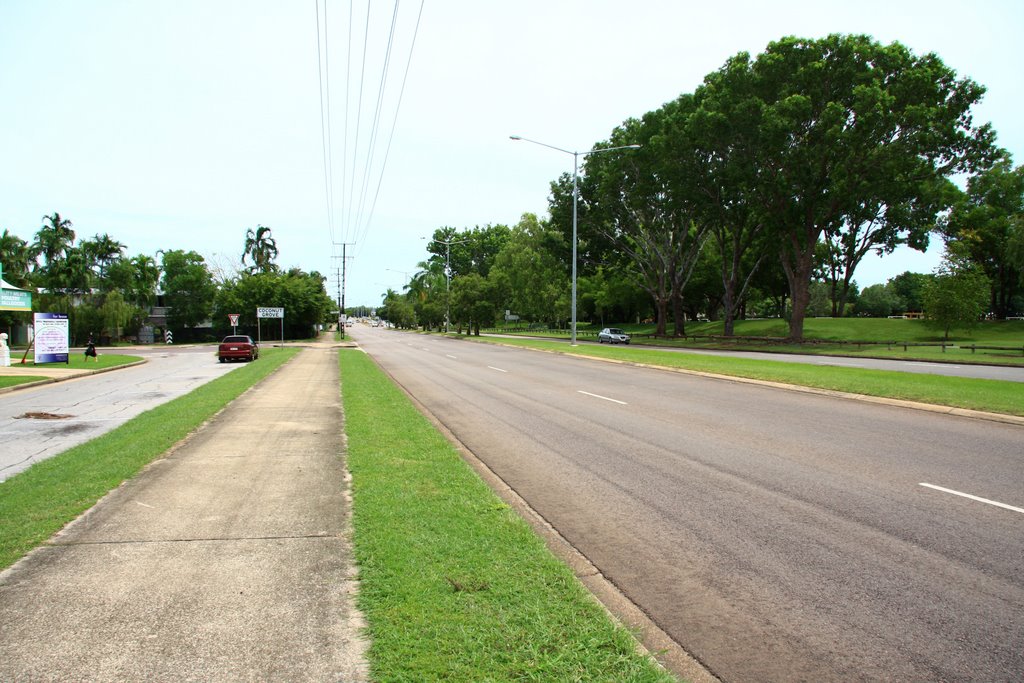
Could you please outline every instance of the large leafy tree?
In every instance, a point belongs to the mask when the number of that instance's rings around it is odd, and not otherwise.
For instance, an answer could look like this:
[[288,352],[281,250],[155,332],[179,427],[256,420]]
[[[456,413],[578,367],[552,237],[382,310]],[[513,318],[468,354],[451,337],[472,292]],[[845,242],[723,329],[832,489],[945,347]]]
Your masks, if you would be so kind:
[[857,315],[875,317],[888,317],[901,304],[890,283],[870,285],[860,293],[856,306]]
[[894,313],[915,312],[922,312],[924,305],[924,290],[929,282],[934,278],[934,274],[924,274],[907,271],[901,274],[889,279],[887,283],[897,298],[894,309]]
[[955,246],[947,251],[946,259],[936,272],[935,277],[926,284],[923,292],[925,317],[927,323],[943,331],[945,340],[949,340],[951,330],[955,328],[970,330],[978,324],[986,311],[988,302],[989,282],[981,268],[970,260]]
[[215,284],[202,256],[195,251],[171,250],[162,253],[162,265],[163,275],[161,283],[168,308],[168,325],[173,329],[193,328],[210,319],[216,292]]
[[590,274],[578,277],[578,314],[582,318],[597,322],[601,327],[618,322],[645,319],[651,315],[650,297],[636,284],[636,278],[625,273],[629,266],[621,267],[612,266],[606,267],[600,266]]
[[129,258],[120,258],[112,262],[106,269],[105,277],[100,283],[102,290],[106,292],[120,292],[126,302],[134,306],[142,308],[152,306],[155,301],[157,287],[160,277],[160,270],[158,265],[152,257],[140,254]]
[[830,285],[833,317],[842,317],[853,286],[853,276],[856,268],[867,254],[873,251],[879,256],[892,253],[898,245],[906,245],[923,252],[928,247],[930,230],[934,227],[935,217],[951,204],[956,194],[955,186],[945,178],[931,185],[923,184],[919,185],[919,196],[897,205],[885,205],[880,202],[864,207],[854,215],[847,217],[837,230],[826,231],[824,238],[825,254],[825,275]]
[[326,279],[316,271],[307,273],[296,267],[284,273],[279,272],[246,274],[222,284],[217,293],[213,310],[214,329],[225,334],[230,332],[228,314],[240,314],[240,330],[258,336],[277,338],[279,334],[279,324],[276,320],[271,328],[264,327],[262,335],[256,315],[256,308],[261,307],[279,307],[285,309],[284,331],[287,338],[307,338],[314,334],[317,325],[332,322],[332,312],[336,310],[336,305],[326,292],[325,285]]
[[[687,127],[677,121],[689,115],[693,108],[692,97],[684,97],[658,111],[648,113],[640,120],[628,120],[614,132],[608,143],[598,146],[587,160],[590,215],[597,228],[629,258],[642,286],[654,300],[657,312],[657,334],[666,334],[668,313],[671,307],[675,334],[684,334],[683,295],[708,235],[710,223],[701,211],[694,177],[699,172],[702,159],[695,151]],[[640,149],[599,152],[638,143]]]
[[431,255],[428,260],[438,264],[443,268],[450,251],[451,277],[473,273],[477,273],[486,279],[497,255],[510,238],[511,230],[507,225],[495,225],[479,226],[460,232],[449,226],[436,229],[426,249]]
[[[758,194],[754,190],[765,149],[761,141],[761,109],[750,104],[758,102],[753,80],[749,78],[747,61],[733,58],[719,70],[708,75],[693,97],[695,107],[690,110],[679,108],[673,116],[674,128],[690,138],[695,165],[690,181],[696,184],[698,209],[710,224],[715,252],[714,256],[721,282],[721,305],[724,316],[724,334],[731,336],[734,332],[734,322],[748,296],[756,275],[768,259],[772,244],[768,231],[768,223],[760,209]],[[714,308],[707,308],[708,316],[714,316]]]
[[554,254],[564,247],[562,235],[532,214],[524,214],[518,224],[514,227],[510,238],[495,259],[489,278],[500,301],[498,310],[508,309],[528,320],[560,324],[570,317],[570,277],[565,263],[558,260]]
[[456,278],[452,281],[451,302],[451,313],[453,320],[457,322],[459,329],[465,325],[468,331],[479,336],[481,327],[493,325],[497,316],[498,306],[495,302],[496,298],[494,284],[477,273],[473,272]]
[[939,225],[947,241],[956,242],[963,253],[982,269],[991,282],[990,307],[999,319],[1016,312],[1013,299],[1021,292],[1021,277],[1024,273],[1018,260],[1017,247],[1024,234],[1024,166],[1012,167],[1010,159],[1006,156],[991,168],[968,179],[967,189],[948,216]]
[[881,221],[887,228],[878,235],[879,245],[889,245],[907,241],[935,219],[937,204],[933,199],[940,182],[954,174],[971,171],[990,160],[994,138],[990,126],[974,127],[970,111],[985,90],[969,79],[961,79],[934,54],[915,56],[901,44],[882,45],[865,36],[832,35],[818,40],[789,38],[770,44],[765,52],[752,61],[746,53],[735,56],[723,67],[743,86],[735,88],[738,104],[756,120],[755,172],[747,189],[756,197],[761,217],[774,239],[789,286],[791,303],[790,338],[801,339],[818,243],[825,237]]

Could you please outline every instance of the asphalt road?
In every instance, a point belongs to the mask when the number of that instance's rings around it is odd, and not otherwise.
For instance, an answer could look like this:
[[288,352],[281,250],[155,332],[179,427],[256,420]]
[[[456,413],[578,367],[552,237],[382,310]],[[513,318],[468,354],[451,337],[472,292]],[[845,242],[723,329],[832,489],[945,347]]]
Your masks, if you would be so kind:
[[1024,679],[1024,429],[1015,426],[686,375],[448,339],[357,327],[352,336],[401,384],[673,638],[717,676],[727,681],[933,680],[1018,681]]
[[[147,363],[123,369],[0,394],[0,482],[33,464],[107,432],[140,414],[184,394],[240,366],[235,363],[217,363],[215,346],[185,346],[123,350],[124,354],[145,357]],[[42,419],[22,416],[44,413],[57,417]],[[100,350],[106,354],[115,351]]]

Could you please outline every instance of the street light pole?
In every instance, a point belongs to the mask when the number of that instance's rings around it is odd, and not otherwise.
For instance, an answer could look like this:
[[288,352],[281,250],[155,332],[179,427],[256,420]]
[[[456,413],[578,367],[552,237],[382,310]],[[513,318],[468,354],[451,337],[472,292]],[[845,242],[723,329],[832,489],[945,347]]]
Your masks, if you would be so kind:
[[469,240],[439,240],[433,237],[430,241],[446,245],[446,308],[445,331],[447,335],[450,331],[450,282],[451,278],[450,265],[450,245],[455,244],[465,243]]
[[409,283],[411,280],[411,272],[388,268],[387,271],[399,273],[403,274],[405,279],[403,287],[407,289],[409,288]]
[[509,138],[516,141],[525,141],[572,155],[574,160],[573,181],[572,249],[571,304],[571,346],[577,345],[577,255],[578,199],[578,157],[625,149],[637,149],[642,146],[637,144],[595,149],[586,152],[572,151],[512,134]]

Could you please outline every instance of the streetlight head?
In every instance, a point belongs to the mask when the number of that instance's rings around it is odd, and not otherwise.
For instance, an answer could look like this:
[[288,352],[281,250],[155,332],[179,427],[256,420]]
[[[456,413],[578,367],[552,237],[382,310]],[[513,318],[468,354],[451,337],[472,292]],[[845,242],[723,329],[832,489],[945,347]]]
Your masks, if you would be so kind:
[[511,135],[509,136],[511,140],[519,140],[523,139],[519,136],[517,135]]

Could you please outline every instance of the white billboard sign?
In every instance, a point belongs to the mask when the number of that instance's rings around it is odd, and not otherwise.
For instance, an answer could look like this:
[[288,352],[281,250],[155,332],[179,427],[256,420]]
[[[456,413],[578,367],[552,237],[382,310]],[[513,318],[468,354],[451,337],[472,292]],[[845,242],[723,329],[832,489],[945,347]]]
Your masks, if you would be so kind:
[[67,314],[55,313],[35,313],[33,317],[34,329],[34,359],[36,364],[61,362],[69,363],[69,320]]

